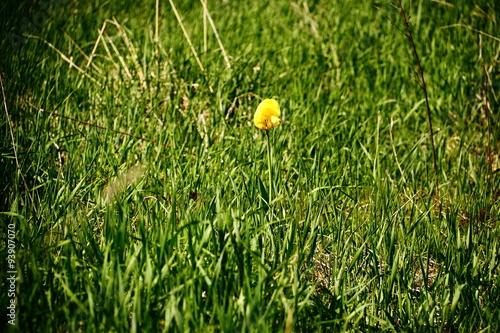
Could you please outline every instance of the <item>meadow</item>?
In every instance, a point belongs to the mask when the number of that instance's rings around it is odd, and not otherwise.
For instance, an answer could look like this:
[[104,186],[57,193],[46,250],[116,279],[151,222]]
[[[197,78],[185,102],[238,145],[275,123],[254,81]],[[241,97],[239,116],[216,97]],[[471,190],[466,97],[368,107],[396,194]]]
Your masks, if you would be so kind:
[[[500,133],[499,128],[500,58],[500,3],[496,1],[415,0],[402,2],[425,79],[429,110],[412,45],[397,1],[268,0],[142,1],[61,0],[20,2],[7,0],[0,5],[1,138],[0,227],[2,332],[498,332],[500,328],[500,217]],[[265,98],[276,98],[281,108],[282,124],[268,131],[257,129],[252,120],[258,105]],[[432,120],[434,147],[431,140],[428,110]]]

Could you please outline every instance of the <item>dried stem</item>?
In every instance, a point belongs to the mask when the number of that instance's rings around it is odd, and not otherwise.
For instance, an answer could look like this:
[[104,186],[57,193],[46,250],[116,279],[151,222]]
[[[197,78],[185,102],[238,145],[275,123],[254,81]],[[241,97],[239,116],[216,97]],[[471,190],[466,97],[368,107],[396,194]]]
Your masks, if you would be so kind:
[[487,123],[488,132],[487,133],[487,155],[490,180],[493,173],[493,169],[491,151],[491,132],[490,115],[489,117],[490,112],[489,103],[487,94],[488,78],[488,74],[485,65],[482,65],[484,77],[483,82],[482,93],[482,97],[483,101],[482,106],[485,116]]
[[[210,24],[218,43],[225,61],[226,63],[227,68],[231,68],[231,65],[229,61],[229,58],[223,45],[215,25],[209,12],[207,8],[206,1],[204,0],[200,0],[204,10],[204,18],[207,18]],[[205,46],[206,48],[206,44],[205,42]]]
[[182,30],[184,35],[199,66],[202,72],[204,72],[204,68],[192,43],[188,33],[187,32],[183,24],[180,16],[177,10],[173,1],[174,0],[169,0],[169,2],[178,22],[178,23]]
[[100,86],[102,86],[103,85],[99,82],[83,69],[74,63],[72,59],[68,57],[64,54],[52,44],[47,41],[41,37],[27,34],[22,34],[24,37],[41,40],[44,43],[51,48],[65,61],[69,64],[70,68],[74,68],[92,81]]
[[159,41],[159,0],[156,0],[155,7],[155,35],[154,39],[155,43],[158,43]]
[[423,91],[425,99],[426,105],[428,123],[429,127],[431,144],[433,156],[433,161],[435,177],[435,186],[436,196],[439,200],[439,185],[438,172],[436,151],[434,141],[434,134],[433,130],[431,113],[428,98],[425,80],[423,71],[412,35],[408,19],[402,5],[401,0],[398,0],[399,8],[400,12],[402,16],[406,27],[407,33],[406,35],[411,45],[420,77],[421,81],[420,85]]

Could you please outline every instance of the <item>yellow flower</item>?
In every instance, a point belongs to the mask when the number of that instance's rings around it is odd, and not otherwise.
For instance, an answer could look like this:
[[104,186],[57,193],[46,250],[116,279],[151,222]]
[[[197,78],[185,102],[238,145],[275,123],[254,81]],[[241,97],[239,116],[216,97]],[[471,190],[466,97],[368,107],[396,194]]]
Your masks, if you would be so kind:
[[259,105],[255,113],[254,118],[254,123],[257,128],[264,130],[268,130],[277,126],[282,122],[280,118],[278,118],[280,115],[280,109],[279,105],[277,101],[273,99],[264,99]]

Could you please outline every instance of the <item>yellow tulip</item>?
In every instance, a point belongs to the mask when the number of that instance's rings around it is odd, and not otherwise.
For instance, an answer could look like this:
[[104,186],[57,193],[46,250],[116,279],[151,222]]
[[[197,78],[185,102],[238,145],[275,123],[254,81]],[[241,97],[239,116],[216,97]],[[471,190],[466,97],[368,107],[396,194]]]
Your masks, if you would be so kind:
[[268,130],[277,126],[283,121],[279,118],[280,114],[280,109],[279,105],[277,101],[273,99],[264,99],[259,105],[255,113],[254,118],[254,123],[256,127],[262,130]]

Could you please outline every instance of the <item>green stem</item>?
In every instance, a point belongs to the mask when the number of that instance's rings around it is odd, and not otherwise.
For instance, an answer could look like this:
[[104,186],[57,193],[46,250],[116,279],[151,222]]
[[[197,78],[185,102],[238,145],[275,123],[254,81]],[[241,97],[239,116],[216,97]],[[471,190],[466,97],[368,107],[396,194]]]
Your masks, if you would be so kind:
[[271,206],[272,198],[272,159],[271,152],[270,135],[268,130],[266,130],[267,143],[268,159],[268,168],[269,184],[268,201],[268,205]]

